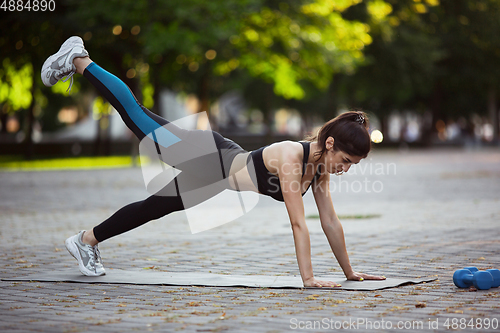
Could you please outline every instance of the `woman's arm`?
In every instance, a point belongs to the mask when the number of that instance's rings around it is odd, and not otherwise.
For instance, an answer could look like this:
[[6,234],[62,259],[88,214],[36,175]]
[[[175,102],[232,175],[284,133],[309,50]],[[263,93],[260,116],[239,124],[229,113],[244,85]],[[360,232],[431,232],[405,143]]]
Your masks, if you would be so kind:
[[305,287],[334,287],[339,286],[335,283],[330,281],[319,281],[314,278],[311,260],[311,250],[309,232],[305,220],[304,206],[301,193],[302,163],[302,157],[298,150],[299,147],[302,152],[302,147],[293,146],[293,143],[286,143],[292,145],[281,150],[285,153],[278,154],[276,163],[279,167],[278,174],[285,204],[287,209],[291,224],[294,240],[297,260],[301,276]]
[[381,280],[386,278],[382,276],[376,276],[354,272],[351,266],[346,247],[343,229],[339,219],[336,214],[333,205],[329,189],[330,175],[326,173],[322,175],[313,188],[313,192],[318,209],[322,228],[327,238],[331,248],[335,256],[345,275],[348,280],[357,280],[370,279]]

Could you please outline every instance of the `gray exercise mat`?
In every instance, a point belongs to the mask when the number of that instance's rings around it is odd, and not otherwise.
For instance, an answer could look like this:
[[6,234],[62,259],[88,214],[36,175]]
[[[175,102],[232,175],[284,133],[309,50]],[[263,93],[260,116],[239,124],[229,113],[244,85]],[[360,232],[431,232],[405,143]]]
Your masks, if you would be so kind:
[[[279,288],[303,288],[303,284],[300,276],[278,276],[256,275],[230,275],[195,272],[163,272],[111,269],[107,269],[107,274],[99,277],[90,277],[82,275],[74,269],[69,270],[44,272],[21,277],[5,278],[0,279],[6,281],[23,281],[91,283],[114,284],[159,285],[192,286],[225,287]],[[396,287],[409,284],[415,284],[434,281],[436,278],[411,279],[391,278],[379,281],[372,280],[358,281],[347,281],[344,277],[334,276],[324,276],[316,278],[334,281],[343,286],[336,289],[346,290],[354,290],[365,291],[378,290]]]

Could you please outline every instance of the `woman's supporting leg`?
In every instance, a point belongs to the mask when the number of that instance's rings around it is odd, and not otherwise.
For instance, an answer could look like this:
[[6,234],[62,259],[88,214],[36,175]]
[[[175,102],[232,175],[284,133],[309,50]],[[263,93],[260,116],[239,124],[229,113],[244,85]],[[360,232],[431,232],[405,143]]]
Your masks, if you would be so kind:
[[123,207],[106,220],[97,226],[93,228],[93,233],[97,242],[101,242],[112,237],[134,229],[148,222],[162,217],[176,211],[184,210],[181,198],[177,196],[175,197],[163,197],[153,195],[145,200],[133,203]]

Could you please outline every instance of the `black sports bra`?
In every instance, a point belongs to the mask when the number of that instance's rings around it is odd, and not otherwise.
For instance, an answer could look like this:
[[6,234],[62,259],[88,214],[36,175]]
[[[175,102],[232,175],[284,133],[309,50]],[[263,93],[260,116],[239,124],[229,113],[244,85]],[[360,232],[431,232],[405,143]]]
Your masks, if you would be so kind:
[[[279,201],[284,201],[280,183],[279,177],[269,172],[264,163],[263,156],[263,151],[267,146],[251,152],[250,155],[254,164],[257,181],[257,187],[260,193],[267,195]],[[303,154],[302,177],[304,176],[310,151],[310,142],[299,142],[302,144],[304,152]],[[306,193],[309,188],[321,175],[320,171],[318,167],[313,179],[304,193],[302,193],[302,197]]]

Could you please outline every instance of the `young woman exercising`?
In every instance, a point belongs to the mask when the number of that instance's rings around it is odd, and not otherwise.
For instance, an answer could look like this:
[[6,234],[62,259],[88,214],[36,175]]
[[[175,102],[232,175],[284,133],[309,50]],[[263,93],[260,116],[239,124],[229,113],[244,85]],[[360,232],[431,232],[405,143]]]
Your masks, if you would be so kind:
[[[83,74],[116,109],[129,129],[141,140],[149,140],[156,145],[158,151],[163,150],[161,157],[167,163],[183,171],[156,194],[144,200],[130,204],[122,208],[102,223],[87,231],[82,231],[66,240],[66,248],[77,259],[81,273],[90,276],[97,276],[105,274],[97,244],[103,241],[171,213],[193,207],[226,189],[257,192],[285,202],[292,228],[299,270],[305,287],[338,287],[334,282],[316,280],[313,274],[309,233],[306,224],[302,197],[312,184],[314,197],[318,208],[322,227],[332,250],[348,280],[382,280],[386,277],[357,273],[351,267],[346,248],[342,226],[335,212],[329,190],[330,174],[341,174],[367,156],[371,148],[367,121],[363,112],[346,112],[324,124],[315,138],[308,142],[279,142],[248,153],[232,141],[213,131],[187,130],[179,128],[143,107],[123,82],[91,61],[80,37],[70,37],[61,47],[59,51],[47,59],[42,68],[41,76],[45,86],[52,86],[65,76],[68,81],[76,73]],[[211,192],[188,202],[182,198],[182,185],[189,183],[190,189],[217,183]],[[195,150],[198,142],[206,141],[207,135],[214,140],[217,152],[192,154],[189,159],[176,158],[184,152]],[[253,165],[255,172],[249,172],[249,161]]]

